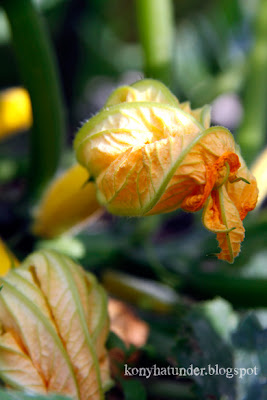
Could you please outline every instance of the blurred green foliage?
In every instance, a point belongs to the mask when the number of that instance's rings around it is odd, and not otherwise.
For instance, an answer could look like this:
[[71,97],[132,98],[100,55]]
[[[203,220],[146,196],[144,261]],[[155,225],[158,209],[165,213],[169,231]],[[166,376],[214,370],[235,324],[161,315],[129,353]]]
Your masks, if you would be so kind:
[[[241,253],[231,267],[211,256],[218,250],[215,238],[201,227],[200,215],[194,216],[178,212],[144,219],[126,219],[105,215],[96,223],[74,237],[61,237],[50,241],[34,237],[29,229],[32,206],[25,199],[28,158],[28,140],[26,134],[0,144],[0,233],[17,256],[22,259],[34,249],[43,247],[56,249],[75,258],[86,268],[94,271],[112,293],[123,300],[129,300],[125,294],[130,289],[132,304],[138,314],[149,323],[150,337],[136,366],[162,365],[203,366],[218,364],[223,368],[257,367],[260,373],[243,379],[211,376],[174,379],[161,377],[152,381],[144,379],[126,380],[118,378],[116,386],[110,393],[110,399],[118,398],[133,399],[164,399],[267,400],[267,309],[267,225],[266,210],[257,210],[245,220],[246,236]],[[34,0],[48,28],[56,53],[64,95],[67,123],[66,137],[68,148],[63,155],[62,166],[69,166],[73,161],[70,150],[75,131],[84,119],[88,118],[100,108],[113,88],[121,83],[131,83],[143,76],[143,53],[140,45],[135,13],[135,2],[120,0]],[[180,100],[190,100],[195,107],[213,101],[223,94],[235,93],[242,104],[249,74],[249,53],[255,40],[254,24],[260,2],[251,0],[174,1],[174,36],[171,87]],[[0,11],[0,84],[2,88],[22,84],[11,46],[11,38],[4,12]],[[23,397],[7,393],[0,393],[2,400],[28,399],[27,394]],[[120,276],[128,280],[134,277],[135,290],[130,288]],[[118,282],[115,292],[111,288],[111,277]],[[152,289],[148,294],[141,283],[145,281]],[[118,341],[111,340],[111,347],[118,347]],[[262,126],[264,136],[266,144],[266,127]],[[239,129],[240,121],[234,128]],[[250,102],[258,102],[256,97]]]

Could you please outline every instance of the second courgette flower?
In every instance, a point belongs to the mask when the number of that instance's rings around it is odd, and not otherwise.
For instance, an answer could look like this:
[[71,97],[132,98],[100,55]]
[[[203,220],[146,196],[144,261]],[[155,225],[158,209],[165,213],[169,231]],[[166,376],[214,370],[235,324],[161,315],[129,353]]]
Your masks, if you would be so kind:
[[104,108],[81,128],[76,137],[74,145],[79,163],[88,169],[90,175],[96,183],[98,201],[114,214],[124,216],[143,216],[169,212],[179,208],[192,213],[204,208],[203,221],[206,228],[216,233],[221,250],[218,258],[232,262],[239,253],[244,234],[243,219],[256,205],[258,193],[256,181],[247,168],[231,133],[224,127],[210,127],[210,110],[208,106],[193,111],[188,103],[180,103],[174,95],[161,83],[153,80],[143,80],[132,85],[119,88],[110,96]]

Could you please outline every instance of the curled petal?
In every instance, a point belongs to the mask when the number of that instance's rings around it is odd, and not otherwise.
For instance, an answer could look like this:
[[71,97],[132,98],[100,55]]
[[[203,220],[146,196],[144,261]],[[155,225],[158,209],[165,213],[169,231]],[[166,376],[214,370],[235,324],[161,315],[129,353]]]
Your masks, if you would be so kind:
[[202,219],[205,227],[217,234],[217,239],[222,252],[218,256],[219,259],[227,260],[228,262],[232,263],[234,259],[240,252],[240,245],[244,238],[244,228],[237,209],[235,205],[231,200],[224,185],[217,190],[214,190],[209,198],[206,206],[204,210]]
[[[238,210],[241,220],[245,218],[248,212],[253,210],[256,206],[258,198],[258,191],[256,179],[253,175],[248,169],[242,157],[238,150],[237,152],[238,156],[241,163],[241,165],[236,174],[237,178],[237,181],[232,183],[231,183],[230,179],[227,185],[227,191],[231,199],[236,206]],[[238,181],[238,177],[245,179],[247,182],[240,180]]]

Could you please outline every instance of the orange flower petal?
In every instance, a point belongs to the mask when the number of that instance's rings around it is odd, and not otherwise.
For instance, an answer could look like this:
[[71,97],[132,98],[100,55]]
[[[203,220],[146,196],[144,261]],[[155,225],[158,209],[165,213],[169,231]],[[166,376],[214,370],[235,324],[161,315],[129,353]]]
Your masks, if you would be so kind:
[[[192,212],[200,210],[203,206],[214,187],[219,186],[227,179],[229,174],[233,174],[237,171],[240,166],[239,158],[235,153],[231,152],[227,152],[222,155],[211,165],[206,165],[206,180],[205,187],[201,186],[197,189],[195,189],[191,195],[186,197],[181,206],[184,210]],[[226,167],[226,162],[228,166],[229,172]]]
[[240,245],[244,238],[244,228],[237,209],[231,200],[227,192],[225,185],[217,190],[214,190],[209,198],[206,206],[204,210],[202,219],[205,227],[217,234],[217,239],[222,252],[218,256],[219,259],[226,260],[231,263],[232,263],[234,259],[240,252]]
[[227,191],[231,199],[236,206],[240,215],[241,221],[245,218],[248,212],[254,209],[257,203],[258,195],[258,191],[256,179],[248,169],[241,155],[237,151],[241,166],[237,172],[237,178],[240,177],[246,179],[249,183],[249,184],[241,180],[236,182],[230,183],[230,181],[227,185]]

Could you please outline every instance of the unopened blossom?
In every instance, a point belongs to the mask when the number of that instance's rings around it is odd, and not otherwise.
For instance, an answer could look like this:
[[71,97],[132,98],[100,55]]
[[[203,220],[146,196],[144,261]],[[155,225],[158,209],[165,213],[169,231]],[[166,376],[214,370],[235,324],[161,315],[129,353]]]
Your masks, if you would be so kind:
[[123,216],[144,216],[169,212],[180,208],[189,212],[193,212],[204,209],[203,222],[208,229],[216,233],[221,250],[218,258],[232,262],[239,253],[244,234],[243,219],[256,206],[258,191],[255,179],[247,168],[231,133],[224,127],[210,127],[210,110],[208,106],[193,111],[188,103],[180,103],[172,93],[161,83],[153,80],[143,80],[132,85],[119,88],[111,95],[103,109],[95,116],[86,122],[77,134],[74,145],[78,162],[85,167],[96,184],[98,201],[112,213]]
[[96,197],[96,190],[95,186],[92,182],[88,182],[89,178],[87,170],[78,164],[76,164],[55,178],[47,188],[37,207],[34,209],[34,218],[32,230],[34,234],[45,238],[52,238],[63,234],[76,232],[86,224],[93,220],[102,212],[102,208]]
[[6,277],[1,279],[2,289],[0,299],[0,377],[8,386],[17,389],[46,394],[55,393],[66,395],[76,400],[94,400],[103,399],[105,390],[109,387],[110,383],[108,359],[105,344],[109,329],[109,321],[107,311],[107,299],[104,291],[92,274],[86,272],[69,258],[52,251],[40,251],[29,256],[19,268],[10,270]]

